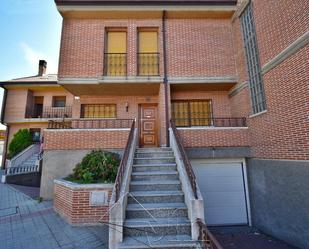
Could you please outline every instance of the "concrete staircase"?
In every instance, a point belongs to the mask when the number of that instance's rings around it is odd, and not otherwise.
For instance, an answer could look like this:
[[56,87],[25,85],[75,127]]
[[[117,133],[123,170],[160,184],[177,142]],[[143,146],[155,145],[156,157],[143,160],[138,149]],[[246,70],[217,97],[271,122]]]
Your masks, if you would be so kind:
[[191,224],[188,218],[188,212],[186,204],[184,202],[184,195],[182,191],[178,173],[173,152],[171,148],[153,148],[149,149],[144,148],[136,150],[132,171],[128,201],[126,212],[126,219],[124,225],[124,238],[123,243],[118,246],[119,249],[140,248],[200,248],[198,242],[191,240]]
[[29,158],[24,161],[19,165],[17,166],[20,167],[28,167],[35,166],[36,162],[38,159],[39,153],[34,153],[36,154],[32,154]]

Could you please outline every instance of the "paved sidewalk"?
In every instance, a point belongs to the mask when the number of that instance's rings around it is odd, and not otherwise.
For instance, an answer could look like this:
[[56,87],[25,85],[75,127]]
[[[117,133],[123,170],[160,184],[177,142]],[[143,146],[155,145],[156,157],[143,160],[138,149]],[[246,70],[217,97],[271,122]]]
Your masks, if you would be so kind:
[[105,225],[100,226],[86,227],[73,227],[68,224],[57,214],[53,211],[51,202],[45,202],[39,203],[9,185],[4,184],[0,184],[0,249],[54,249],[63,248],[67,249],[72,248],[108,248],[108,229]]

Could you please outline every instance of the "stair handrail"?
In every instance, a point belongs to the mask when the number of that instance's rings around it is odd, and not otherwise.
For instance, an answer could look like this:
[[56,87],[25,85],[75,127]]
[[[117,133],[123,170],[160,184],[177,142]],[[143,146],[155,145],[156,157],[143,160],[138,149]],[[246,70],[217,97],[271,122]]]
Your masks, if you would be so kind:
[[27,173],[40,172],[40,168],[39,165],[33,165],[31,166],[20,166],[10,167],[5,169],[5,175],[10,175],[23,174]]
[[15,156],[9,160],[7,160],[6,167],[17,167],[23,162],[26,160],[32,155],[38,152],[39,152],[40,147],[39,145],[35,143],[36,144],[32,144],[27,147]]
[[201,219],[197,219],[196,222],[198,224],[199,228],[199,242],[200,242],[203,249],[223,249],[223,247],[221,245],[213,235],[208,229],[205,223]]
[[133,120],[132,123],[130,130],[129,136],[126,144],[122,158],[119,166],[115,182],[115,200],[117,202],[119,200],[121,187],[122,186],[123,178],[127,164],[130,152],[131,147],[133,142],[135,127],[135,120]]
[[183,160],[187,175],[189,179],[191,186],[195,199],[198,199],[197,187],[196,182],[196,177],[193,170],[192,166],[188,157],[186,153],[183,145],[182,140],[179,133],[173,120],[170,120],[171,127],[174,134],[178,149],[179,149],[181,155],[181,159]]

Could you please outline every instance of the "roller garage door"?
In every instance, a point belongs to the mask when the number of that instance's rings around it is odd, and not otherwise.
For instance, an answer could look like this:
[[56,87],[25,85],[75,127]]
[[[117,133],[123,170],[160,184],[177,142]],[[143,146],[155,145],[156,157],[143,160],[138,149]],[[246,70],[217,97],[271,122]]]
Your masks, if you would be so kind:
[[220,163],[209,160],[195,159],[197,160],[190,160],[197,178],[200,189],[204,200],[205,218],[207,225],[233,225],[248,224],[248,218],[246,200],[246,195],[244,177],[244,173],[242,163],[234,162],[228,162]]

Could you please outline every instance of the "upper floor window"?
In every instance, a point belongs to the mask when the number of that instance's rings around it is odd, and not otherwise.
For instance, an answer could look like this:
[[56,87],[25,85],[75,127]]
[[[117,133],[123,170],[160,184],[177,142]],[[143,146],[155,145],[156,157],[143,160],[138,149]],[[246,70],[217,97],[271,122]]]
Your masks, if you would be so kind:
[[104,66],[104,75],[109,76],[126,76],[127,72],[127,35],[125,31],[107,31],[106,36],[107,34],[105,51]]
[[177,126],[187,127],[194,126],[207,126],[211,125],[212,120],[211,101],[209,100],[175,100],[177,101],[172,101],[171,110],[172,108],[172,118],[174,119],[176,127]]
[[244,11],[240,18],[242,27],[246,58],[247,63],[247,67],[249,78],[249,83],[251,100],[252,108],[254,114],[266,110],[266,101],[263,82],[263,78],[261,73],[261,69],[258,50],[256,34],[253,13],[252,7],[252,3],[250,2]]
[[158,34],[157,30],[144,30],[142,29],[138,31],[138,75],[143,76],[158,76],[159,74],[159,64],[158,41]]
[[116,104],[83,104],[81,107],[81,117],[84,118],[116,118]]
[[65,107],[66,105],[66,96],[55,96],[54,95],[53,100],[52,106],[55,107]]

